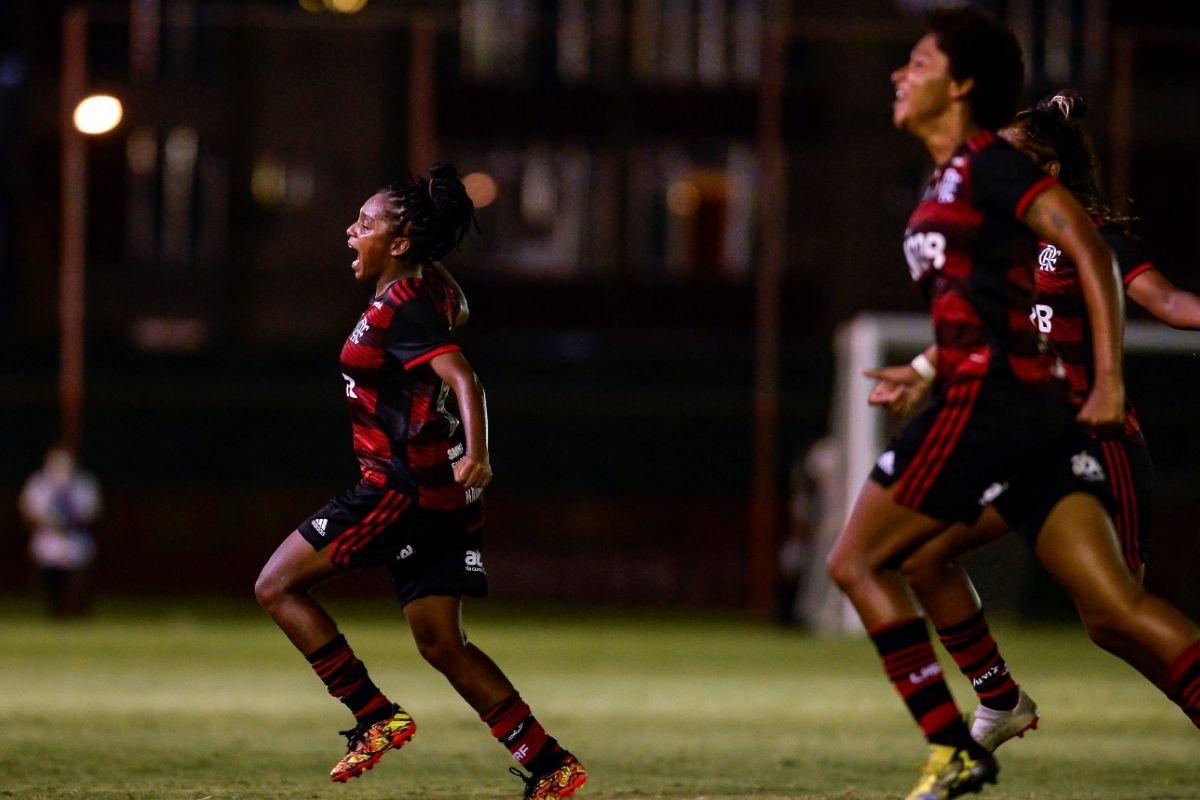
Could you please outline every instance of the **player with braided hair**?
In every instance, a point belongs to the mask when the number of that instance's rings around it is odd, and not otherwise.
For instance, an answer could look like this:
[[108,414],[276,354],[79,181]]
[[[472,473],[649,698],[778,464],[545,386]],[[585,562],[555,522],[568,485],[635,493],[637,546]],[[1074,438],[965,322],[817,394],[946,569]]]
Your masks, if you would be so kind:
[[[1070,458],[1029,474],[995,498],[995,510],[984,513],[974,527],[958,526],[908,559],[902,569],[950,653],[975,688],[980,704],[972,719],[972,735],[991,749],[1037,725],[1037,707],[1013,679],[984,618],[982,605],[965,572],[952,560],[959,553],[1004,534],[1011,524],[1036,550],[1055,551],[1052,507],[1075,491],[1096,495],[1107,507],[1115,529],[1118,550],[1099,560],[1109,568],[1123,563],[1133,582],[1113,579],[1118,596],[1138,598],[1147,550],[1152,476],[1151,459],[1134,409],[1128,403],[1119,435],[1089,438]],[[1084,123],[1087,102],[1075,91],[1063,90],[1018,113],[1000,134],[1078,197],[1113,254],[1127,295],[1165,323],[1177,328],[1200,329],[1200,297],[1178,288],[1152,264],[1126,230],[1132,221],[1100,188],[1098,159]],[[1052,346],[1078,399],[1091,387],[1091,331],[1075,262],[1048,241],[1039,244],[1036,294],[1031,320]],[[1120,623],[1106,617],[1103,604],[1082,597],[1093,592],[1074,593],[1089,632],[1097,643],[1126,660],[1178,703],[1193,721],[1200,721],[1200,649],[1194,645],[1175,656],[1152,653]],[[904,413],[919,401],[930,385],[908,365],[871,371],[879,381],[871,401]],[[1068,552],[1079,545],[1066,537],[1058,548]]]
[[439,162],[428,177],[388,186],[369,197],[347,230],[348,246],[357,253],[351,267],[357,281],[373,286],[373,297],[342,347],[340,364],[362,479],[307,519],[281,543],[263,568],[255,586],[257,600],[309,662],[330,693],[354,714],[356,725],[345,732],[348,752],[330,771],[331,780],[342,783],[372,768],[387,751],[403,746],[417,731],[412,717],[379,690],[329,614],[309,593],[316,585],[360,569],[385,567],[422,657],[446,678],[529,774],[513,769],[526,782],[525,800],[554,800],[572,796],[588,779],[584,767],[543,728],[502,670],[467,638],[462,626],[462,596],[484,597],[488,586],[482,558],[482,492],[491,480],[484,391],[452,333],[466,319],[466,298],[438,261],[457,245],[474,222],[474,207],[454,167]]

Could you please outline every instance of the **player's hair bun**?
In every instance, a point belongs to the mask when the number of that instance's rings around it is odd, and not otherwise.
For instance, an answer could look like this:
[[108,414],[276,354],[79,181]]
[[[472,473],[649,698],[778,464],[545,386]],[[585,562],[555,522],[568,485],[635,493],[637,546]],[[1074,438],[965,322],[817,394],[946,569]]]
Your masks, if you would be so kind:
[[426,187],[429,198],[434,208],[434,223],[428,246],[427,257],[431,260],[439,259],[460,242],[474,220],[474,206],[454,165],[439,161],[432,166]]
[[1071,89],[1064,89],[1055,94],[1040,101],[1037,106],[1038,110],[1056,114],[1066,121],[1083,121],[1086,117],[1088,105],[1086,100],[1078,91]]

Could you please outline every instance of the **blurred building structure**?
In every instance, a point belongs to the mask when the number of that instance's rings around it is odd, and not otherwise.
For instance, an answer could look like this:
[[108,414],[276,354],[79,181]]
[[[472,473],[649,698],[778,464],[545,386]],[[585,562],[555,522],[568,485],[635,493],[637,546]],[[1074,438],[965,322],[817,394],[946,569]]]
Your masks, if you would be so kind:
[[[501,593],[722,606],[744,603],[750,571],[746,532],[753,471],[756,279],[763,254],[763,31],[782,34],[785,68],[779,133],[784,165],[777,475],[827,428],[833,327],[859,311],[919,309],[899,259],[898,240],[927,163],[915,145],[890,129],[891,71],[906,59],[926,4],[915,0],[277,0],[258,2],[132,0],[87,3],[90,82],[126,100],[127,120],[117,132],[88,142],[87,394],[82,452],[112,490],[108,524],[123,530],[97,571],[101,587],[244,591],[276,540],[354,474],[335,355],[364,298],[351,279],[344,230],[364,197],[393,176],[426,171],[434,158],[452,161],[470,176],[481,228],[450,263],[471,298],[473,319],[462,335],[491,400],[495,468],[490,556]],[[1200,26],[1176,3],[1013,0],[986,4],[1013,24],[1029,54],[1031,97],[1064,84],[1086,91],[1111,190],[1136,197],[1152,253],[1178,284],[1200,290],[1200,244],[1191,232],[1200,220]],[[15,1],[0,9],[0,351],[6,379],[0,390],[0,511],[56,432],[58,63],[61,2]],[[1131,378],[1164,475],[1160,529],[1176,514],[1200,516],[1187,486],[1200,476],[1200,434],[1177,383],[1197,380],[1197,363],[1169,377],[1151,363]]]

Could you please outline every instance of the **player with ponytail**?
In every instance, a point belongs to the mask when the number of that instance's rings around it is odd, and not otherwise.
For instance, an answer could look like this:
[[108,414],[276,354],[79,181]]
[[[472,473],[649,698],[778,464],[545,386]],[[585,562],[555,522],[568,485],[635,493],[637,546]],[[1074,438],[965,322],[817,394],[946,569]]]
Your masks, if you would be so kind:
[[331,771],[331,780],[342,783],[373,767],[386,752],[408,743],[417,729],[412,717],[378,688],[330,616],[309,591],[330,579],[367,568],[385,567],[421,655],[442,674],[530,775],[513,768],[525,783],[525,800],[556,800],[572,796],[588,777],[583,765],[548,734],[507,677],[489,657],[468,640],[462,625],[462,597],[484,597],[488,588],[482,553],[483,515],[481,494],[491,479],[484,391],[452,333],[466,319],[466,301],[440,260],[459,244],[474,222],[474,207],[453,165],[438,162],[427,177],[389,185],[369,197],[345,233],[356,256],[350,266],[357,281],[373,286],[373,296],[341,349],[340,367],[362,479],[300,524],[279,546],[262,570],[254,589],[259,603],[306,658],[331,695],[345,704],[357,723],[346,732],[347,752]]
[[[1073,593],[1091,637],[1101,646],[1126,660],[1178,703],[1193,722],[1200,720],[1200,649],[1183,626],[1154,652],[1144,638],[1130,633],[1132,614],[1122,613],[1140,604],[1157,605],[1140,589],[1148,545],[1153,474],[1149,453],[1133,406],[1127,402],[1122,426],[1110,436],[1090,438],[1068,459],[1031,472],[996,498],[994,511],[985,512],[974,527],[957,526],[910,557],[901,568],[946,647],[975,688],[980,704],[972,719],[972,735],[991,749],[1037,725],[1037,707],[1013,679],[987,624],[977,593],[954,556],[1014,529],[1045,559],[1107,565],[1096,573],[1107,574],[1106,583],[1081,581]],[[1126,295],[1165,323],[1177,328],[1200,329],[1200,297],[1178,288],[1155,267],[1128,230],[1134,220],[1101,190],[1099,163],[1084,123],[1088,104],[1079,93],[1065,89],[1018,113],[1000,134],[1077,197],[1113,254]],[[1030,321],[1047,340],[1060,361],[1077,400],[1091,388],[1091,328],[1075,263],[1056,246],[1044,241],[1039,244],[1036,293]],[[1087,540],[1049,524],[1054,506],[1073,493],[1094,494],[1108,509],[1116,535],[1112,550],[1103,557],[1088,552]],[[879,380],[872,401],[904,414],[925,394],[929,384],[905,366],[872,371]],[[1124,565],[1128,576],[1114,575],[1113,565]]]

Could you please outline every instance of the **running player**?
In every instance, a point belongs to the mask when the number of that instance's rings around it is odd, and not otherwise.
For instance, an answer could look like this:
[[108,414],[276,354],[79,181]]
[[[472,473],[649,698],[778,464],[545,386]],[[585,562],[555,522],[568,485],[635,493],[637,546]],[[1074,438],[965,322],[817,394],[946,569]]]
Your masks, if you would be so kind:
[[[911,273],[928,303],[939,350],[937,386],[931,408],[908,424],[877,462],[828,558],[828,573],[851,600],[878,650],[886,672],[930,743],[930,755],[909,800],[943,800],[995,781],[999,768],[993,756],[972,738],[943,679],[928,634],[898,568],[903,559],[956,522],[974,523],[988,488],[1009,481],[1026,461],[1051,447],[1079,421],[1097,427],[1120,423],[1124,402],[1120,360],[1121,302],[1107,251],[1077,200],[995,133],[1014,115],[1023,77],[1023,60],[1014,36],[991,16],[970,8],[934,9],[908,63],[894,72],[893,124],[919,138],[937,164],[905,232],[904,249]],[[1040,238],[1052,241],[1078,262],[1096,337],[1096,385],[1078,411],[1069,404],[1063,383],[1027,319],[1033,299],[1036,242]]]
[[[1014,681],[988,627],[979,599],[964,571],[951,560],[957,554],[1003,534],[1011,521],[1032,545],[1055,502],[1073,491],[1095,492],[1109,506],[1125,566],[1139,583],[1143,574],[1149,524],[1152,469],[1146,443],[1132,405],[1128,405],[1120,437],[1090,440],[1052,473],[1039,475],[1032,500],[1016,501],[1027,491],[1017,484],[996,499],[997,514],[985,513],[974,528],[958,527],[920,550],[901,567],[948,650],[975,689],[980,703],[972,718],[972,735],[991,750],[1037,724],[1037,706]],[[1159,272],[1122,227],[1129,222],[1100,191],[1098,162],[1083,122],[1087,105],[1079,94],[1065,90],[1024,111],[1000,133],[1078,197],[1114,252],[1127,295],[1162,321],[1176,328],[1200,329],[1200,296],[1181,290]],[[1086,394],[1090,381],[1090,332],[1074,264],[1054,245],[1043,242],[1038,253],[1037,295],[1030,319],[1049,339],[1078,398]],[[1169,695],[1173,690],[1168,667],[1111,626],[1088,624],[1096,643],[1124,658]],[[902,412],[920,400],[929,386],[909,365],[870,371],[880,381],[872,392],[872,402]]]
[[474,208],[454,168],[439,162],[427,179],[386,187],[368,198],[347,231],[348,245],[358,254],[351,266],[357,280],[374,286],[374,295],[341,350],[341,369],[362,480],[303,522],[281,544],[261,571],[255,589],[257,600],[309,662],[330,693],[353,713],[356,724],[345,732],[348,752],[330,771],[331,780],[342,783],[373,767],[387,750],[403,746],[417,731],[412,717],[380,691],[328,613],[309,594],[318,584],[359,569],[385,566],[422,657],[440,671],[530,775],[513,769],[526,783],[525,800],[553,800],[572,796],[588,779],[584,766],[544,730],[509,680],[488,656],[468,641],[461,622],[462,596],[484,597],[488,586],[482,558],[482,490],[491,481],[484,391],[451,333],[451,323],[465,319],[465,301],[453,280],[435,262],[459,243],[473,221]]

